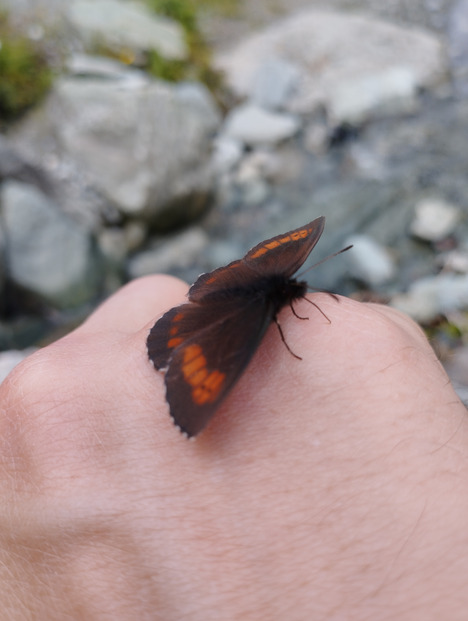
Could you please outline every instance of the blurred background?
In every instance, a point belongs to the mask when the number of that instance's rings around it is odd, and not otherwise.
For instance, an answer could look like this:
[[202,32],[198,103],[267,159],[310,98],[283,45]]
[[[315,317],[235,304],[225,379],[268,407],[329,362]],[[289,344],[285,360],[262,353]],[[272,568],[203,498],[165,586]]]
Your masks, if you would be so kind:
[[353,242],[355,248],[307,273],[311,286],[392,305],[409,314],[423,326],[462,399],[468,404],[468,0],[0,0],[0,380],[19,359],[73,329],[107,296],[133,278],[156,272],[172,273],[192,283],[199,274],[241,257],[254,243],[326,215],[326,230],[311,258],[311,264]]

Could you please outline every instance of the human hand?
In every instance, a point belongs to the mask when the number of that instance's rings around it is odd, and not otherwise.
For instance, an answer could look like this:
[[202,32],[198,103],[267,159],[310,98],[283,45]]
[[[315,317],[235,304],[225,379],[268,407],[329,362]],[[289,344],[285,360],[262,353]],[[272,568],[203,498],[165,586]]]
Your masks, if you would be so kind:
[[204,432],[191,443],[174,428],[165,403],[163,375],[155,371],[146,355],[146,339],[150,326],[167,309],[184,300],[186,286],[172,278],[157,276],[135,281],[113,296],[73,333],[25,360],[0,387],[0,606],[7,619],[229,620],[390,619],[466,619],[468,560],[468,458],[467,414],[418,326],[392,309],[319,294],[312,296],[331,322],[303,300],[295,308],[310,321],[298,321],[287,308],[279,315],[287,343],[303,360],[292,358],[272,325],[248,369]]

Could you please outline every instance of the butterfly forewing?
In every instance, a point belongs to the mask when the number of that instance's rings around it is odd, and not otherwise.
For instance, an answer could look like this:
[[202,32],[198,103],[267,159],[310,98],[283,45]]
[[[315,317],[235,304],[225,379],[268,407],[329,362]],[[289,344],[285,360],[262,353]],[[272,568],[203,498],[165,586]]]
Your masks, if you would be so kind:
[[242,262],[263,276],[275,274],[281,274],[287,277],[291,277],[303,264],[318,241],[324,229],[325,217],[320,217],[304,226],[284,234],[274,237],[259,244],[250,250],[244,258]]

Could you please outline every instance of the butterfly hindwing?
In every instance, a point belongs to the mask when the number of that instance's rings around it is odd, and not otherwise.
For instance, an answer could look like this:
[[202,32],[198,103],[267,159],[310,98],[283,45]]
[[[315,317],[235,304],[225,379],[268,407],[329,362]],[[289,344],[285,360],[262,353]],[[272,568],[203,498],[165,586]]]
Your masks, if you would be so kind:
[[[170,311],[163,317],[162,331],[166,332],[176,325],[175,336],[170,338],[181,339],[174,347],[166,346],[164,353],[154,358],[150,355],[155,365],[162,364],[168,368],[165,374],[166,397],[170,407],[170,412],[177,426],[190,436],[198,434],[205,426],[244,370],[252,356],[272,319],[272,311],[267,300],[258,299],[240,306],[233,304],[210,305],[209,309],[204,306],[193,304],[185,304]],[[152,329],[153,337],[157,341],[161,335]],[[207,313],[213,316],[207,321]]]

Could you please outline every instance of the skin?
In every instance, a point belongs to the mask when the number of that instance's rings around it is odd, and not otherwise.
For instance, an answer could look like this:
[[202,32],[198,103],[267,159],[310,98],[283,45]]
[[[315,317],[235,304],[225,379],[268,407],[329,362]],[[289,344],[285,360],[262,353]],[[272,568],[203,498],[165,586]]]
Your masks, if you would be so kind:
[[273,325],[249,367],[206,430],[195,441],[187,441],[172,424],[165,401],[163,378],[146,359],[145,340],[152,323],[168,308],[185,300],[186,285],[170,277],[154,276],[132,282],[107,301],[77,330],[22,362],[0,387],[0,609],[8,620],[102,619],[176,621],[288,620],[465,620],[468,607],[468,416],[420,329],[409,319],[392,309],[314,293],[311,297],[331,322],[303,299],[294,308],[309,321],[300,321],[286,308],[279,316],[289,347],[304,359],[299,362],[288,353]]

